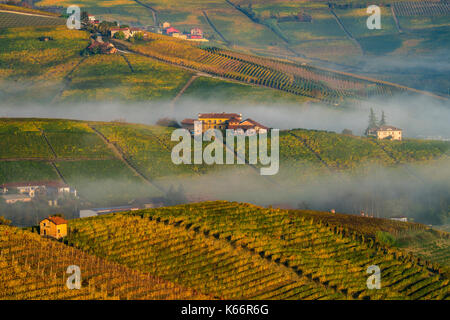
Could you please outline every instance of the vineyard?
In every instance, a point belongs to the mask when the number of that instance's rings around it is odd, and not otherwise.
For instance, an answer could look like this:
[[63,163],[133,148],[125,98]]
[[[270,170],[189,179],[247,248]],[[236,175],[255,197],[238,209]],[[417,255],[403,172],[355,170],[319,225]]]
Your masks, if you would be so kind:
[[[208,297],[146,273],[140,272],[86,253],[82,251],[48,239],[44,239],[37,234],[15,228],[0,225],[0,300],[25,300],[70,299],[81,300],[94,299],[98,300],[139,299],[204,299]],[[69,290],[65,284],[70,274],[66,274],[67,268],[72,265],[79,266],[82,276],[81,290]]]
[[424,0],[426,1],[402,2],[397,2],[393,3],[394,10],[398,16],[441,16],[450,14],[450,3],[446,1],[434,1]]
[[[211,296],[227,299],[449,299],[449,281],[439,264],[416,259],[413,255],[396,248],[386,246],[368,234],[349,230],[345,225],[334,225],[311,217],[311,213],[293,212],[277,209],[265,209],[251,205],[225,202],[208,202],[203,203],[125,213],[71,221],[68,242],[76,247],[133,269],[150,273]],[[383,287],[379,290],[368,290],[366,286],[366,268],[371,265],[378,265],[381,269]],[[399,230],[420,230],[423,226],[393,223],[390,229]],[[358,222],[364,224],[364,217]]]
[[239,81],[271,88],[295,94],[319,99],[331,104],[340,104],[346,99],[358,99],[371,97],[377,95],[391,95],[404,89],[385,84],[354,78],[349,76],[311,67],[243,54],[212,47],[202,49],[178,41],[166,39],[162,36],[151,35],[152,40],[144,44],[131,45],[124,41],[113,40],[117,45],[122,46],[137,53],[169,63],[187,67],[214,75]]
[[8,12],[4,12],[0,11],[0,28],[10,28],[28,26],[50,26],[65,25],[67,20],[61,18],[53,17],[35,16],[31,15],[19,14]]

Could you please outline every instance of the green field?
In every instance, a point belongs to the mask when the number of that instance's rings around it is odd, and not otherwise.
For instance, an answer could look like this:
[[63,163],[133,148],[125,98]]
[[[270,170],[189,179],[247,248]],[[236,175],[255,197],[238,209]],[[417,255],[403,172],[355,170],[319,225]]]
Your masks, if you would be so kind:
[[105,205],[122,205],[132,200],[139,198],[160,196],[162,195],[154,186],[147,184],[139,177],[133,174],[128,167],[118,160],[86,160],[82,161],[73,161],[57,162],[56,165],[70,185],[77,189],[80,196],[98,206]]
[[233,82],[222,81],[218,79],[203,77],[198,77],[184,93],[179,102],[195,100],[202,96],[202,102],[209,102],[224,101],[228,104],[238,105],[244,102],[253,104],[260,103],[270,104],[275,103],[300,104],[308,101],[312,101],[313,99],[304,96],[300,96],[281,91],[277,91],[267,88],[259,87]]
[[48,162],[40,161],[0,161],[0,180],[2,183],[13,182],[22,182],[44,180],[58,180],[59,178],[56,172]]

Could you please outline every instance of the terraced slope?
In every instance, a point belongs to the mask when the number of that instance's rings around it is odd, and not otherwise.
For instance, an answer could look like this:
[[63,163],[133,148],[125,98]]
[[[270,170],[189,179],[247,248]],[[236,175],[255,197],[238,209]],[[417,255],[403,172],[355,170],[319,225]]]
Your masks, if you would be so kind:
[[338,105],[346,100],[364,99],[376,95],[390,95],[401,92],[407,88],[372,80],[359,78],[349,75],[339,74],[335,72],[291,63],[238,53],[213,47],[203,48],[169,37],[156,34],[148,34],[149,41],[132,44],[126,41],[112,39],[117,46],[141,55],[157,59],[164,62],[203,72],[220,77],[271,88],[294,94],[318,99],[331,104]]
[[[253,205],[222,202],[208,202],[197,204],[109,215],[94,218],[73,220],[69,223],[70,233],[68,242],[80,248],[137,270],[146,271],[210,295],[223,298],[262,299],[450,299],[448,278],[440,272],[438,266],[420,263],[415,257],[397,249],[385,247],[369,236],[356,232],[350,232],[344,225],[334,226],[300,215],[294,215],[285,210],[264,209]],[[381,269],[382,289],[369,291],[366,286],[367,275],[366,270],[370,265],[378,265]]]
[[[11,227],[0,225],[0,300],[61,299],[77,299],[81,300],[92,299],[201,299],[208,298],[191,290],[154,276],[128,268],[122,265],[99,258],[55,241],[43,238],[37,234]],[[66,273],[67,268],[72,265],[80,266],[81,276],[81,290],[69,290],[66,285],[67,280],[70,275]]]

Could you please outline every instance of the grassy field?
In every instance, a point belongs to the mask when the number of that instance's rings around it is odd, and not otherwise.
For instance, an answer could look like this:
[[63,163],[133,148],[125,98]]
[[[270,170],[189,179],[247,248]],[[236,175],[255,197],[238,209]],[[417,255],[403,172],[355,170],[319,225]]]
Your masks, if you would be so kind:
[[153,186],[145,183],[141,178],[134,175],[127,166],[117,159],[115,160],[95,160],[73,161],[57,162],[56,165],[70,185],[79,190],[80,196],[98,206],[123,205],[128,202],[137,198],[161,196],[162,194]]
[[198,77],[185,92],[179,101],[181,102],[184,100],[188,101],[198,99],[198,97],[202,97],[201,101],[227,101],[228,104],[256,103],[267,103],[265,104],[276,103],[299,104],[314,100],[304,96],[300,96],[285,92],[272,90],[272,89],[242,84],[240,83],[228,82],[217,79],[204,77]]
[[132,70],[123,56],[117,55],[110,56],[102,55],[98,55],[89,58],[84,62],[80,66],[73,74],[71,83],[63,93],[60,101],[69,102],[106,101],[141,101],[170,99],[174,97],[187,81],[192,73],[156,61],[148,58],[132,55],[127,55],[126,57],[131,65]]
[[59,178],[56,172],[48,162],[40,161],[0,161],[0,180],[2,183],[13,182],[22,182],[44,180],[58,180]]
[[[448,279],[438,263],[429,265],[403,250],[389,246],[362,231],[350,231],[345,223],[334,225],[327,222],[326,218],[320,221],[310,217],[315,213],[298,211],[294,213],[285,210],[260,208],[252,205],[223,202],[207,202],[177,207],[147,210],[71,221],[69,226],[71,231],[68,242],[76,247],[128,267],[153,274],[208,295],[226,299],[437,299],[448,299]],[[366,267],[374,264],[380,266],[383,277],[383,287],[379,290],[368,290],[366,286]],[[424,227],[387,221],[390,229],[413,232]],[[365,223],[372,219],[351,216],[363,231]],[[128,232],[130,226],[139,239]],[[316,213],[321,216],[331,215],[324,213]]]

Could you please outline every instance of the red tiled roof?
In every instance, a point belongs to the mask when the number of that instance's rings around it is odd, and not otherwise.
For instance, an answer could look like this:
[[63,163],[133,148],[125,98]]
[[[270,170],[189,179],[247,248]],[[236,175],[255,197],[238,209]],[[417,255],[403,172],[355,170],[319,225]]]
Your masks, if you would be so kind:
[[246,130],[250,129],[254,129],[254,126],[252,125],[243,125],[239,124],[237,125],[230,125],[229,124],[228,129],[235,129],[233,130],[241,129]]
[[195,123],[193,122],[197,120],[194,119],[185,119],[181,121],[181,124],[193,125]]
[[60,181],[31,181],[27,182],[23,182],[5,183],[1,185],[1,187],[12,188],[24,187],[35,186],[42,186],[58,188],[59,187],[68,187],[68,185]]
[[167,33],[179,33],[180,31],[173,27],[171,27],[167,29],[166,32]]
[[383,126],[381,126],[375,129],[378,131],[394,130],[399,130],[401,131],[402,129],[397,128],[393,126],[385,125]]
[[66,224],[67,224],[67,221],[61,217],[56,216],[52,216],[52,217],[45,218],[48,220],[52,222],[57,225]]
[[207,118],[227,119],[230,119],[235,118],[240,119],[242,118],[240,114],[232,113],[201,113],[199,114],[198,115],[198,119]]
[[110,28],[110,31],[125,31],[130,29],[128,28],[124,28],[116,27],[114,28]]
[[248,118],[245,120],[241,122],[249,122],[255,126],[259,126],[257,127],[264,129],[268,129],[267,127],[263,125],[252,119]]

